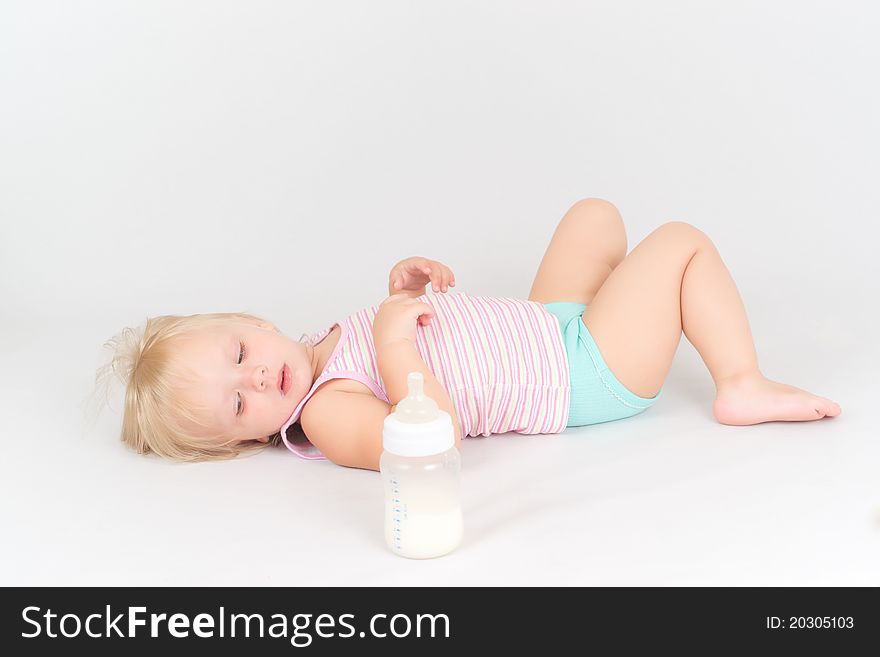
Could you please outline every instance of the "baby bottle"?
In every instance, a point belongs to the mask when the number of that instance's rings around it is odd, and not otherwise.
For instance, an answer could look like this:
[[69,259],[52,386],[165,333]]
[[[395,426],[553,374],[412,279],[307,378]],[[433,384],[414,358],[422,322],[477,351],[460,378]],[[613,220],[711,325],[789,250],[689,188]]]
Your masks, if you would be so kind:
[[461,459],[455,444],[454,432],[450,415],[439,408],[435,401],[423,394],[423,373],[416,371],[407,374],[408,394],[384,420],[383,435],[383,452],[380,458],[380,470],[385,490],[385,536],[388,547],[399,556],[417,559],[437,557],[449,553],[460,544],[463,532],[463,521],[460,491]]

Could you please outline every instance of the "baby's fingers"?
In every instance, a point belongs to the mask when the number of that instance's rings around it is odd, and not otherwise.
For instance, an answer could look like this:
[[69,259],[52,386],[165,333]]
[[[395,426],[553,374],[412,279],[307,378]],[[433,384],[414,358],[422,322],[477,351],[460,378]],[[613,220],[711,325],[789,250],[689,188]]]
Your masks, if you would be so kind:
[[443,291],[446,292],[449,286],[455,286],[454,275],[450,268],[444,265],[443,278]]
[[435,267],[425,267],[424,269],[432,283],[433,290],[436,292],[440,291],[447,292],[449,285],[454,285],[454,278],[450,269],[442,264]]
[[454,274],[453,274],[451,270],[447,268],[446,273],[446,284],[449,286],[455,286]]
[[429,304],[424,303],[420,303],[420,305],[422,312],[419,313],[418,319],[419,325],[426,326],[430,324],[431,320],[435,314],[434,308]]
[[422,269],[428,277],[434,291],[438,291],[438,281],[441,280],[441,274],[436,268],[429,266],[424,266]]

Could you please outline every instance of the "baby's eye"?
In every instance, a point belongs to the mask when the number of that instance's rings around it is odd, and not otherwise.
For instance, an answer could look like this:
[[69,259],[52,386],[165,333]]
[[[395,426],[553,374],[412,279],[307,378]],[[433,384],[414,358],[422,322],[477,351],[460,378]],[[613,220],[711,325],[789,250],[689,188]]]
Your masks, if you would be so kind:
[[[240,340],[239,345],[240,345],[239,358],[237,364],[240,364],[246,354],[246,349],[243,343]],[[236,416],[239,416],[242,404],[241,403],[241,398],[240,394],[237,394],[236,403]]]

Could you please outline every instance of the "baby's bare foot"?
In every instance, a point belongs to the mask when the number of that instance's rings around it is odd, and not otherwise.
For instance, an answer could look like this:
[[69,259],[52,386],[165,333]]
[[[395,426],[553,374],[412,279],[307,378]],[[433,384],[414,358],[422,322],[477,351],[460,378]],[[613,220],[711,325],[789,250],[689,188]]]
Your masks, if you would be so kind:
[[836,416],[842,412],[840,406],[831,400],[817,396],[795,387],[770,380],[757,373],[732,378],[719,382],[713,408],[714,416],[720,423],[730,425],[748,425],[771,421],[804,421]]

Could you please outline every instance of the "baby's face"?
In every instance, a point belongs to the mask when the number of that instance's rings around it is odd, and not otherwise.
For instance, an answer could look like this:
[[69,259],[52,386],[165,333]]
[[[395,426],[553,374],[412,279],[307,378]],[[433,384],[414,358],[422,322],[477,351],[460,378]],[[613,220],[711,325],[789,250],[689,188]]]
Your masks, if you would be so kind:
[[[265,442],[285,423],[312,386],[315,366],[313,348],[284,336],[270,324],[250,324],[244,323],[205,329],[181,345],[179,353],[183,364],[198,381],[192,389],[184,393],[188,399],[211,409],[209,419],[213,421],[212,429],[238,441],[259,440]],[[280,386],[280,373],[286,364],[290,374],[289,389],[285,395]]]

